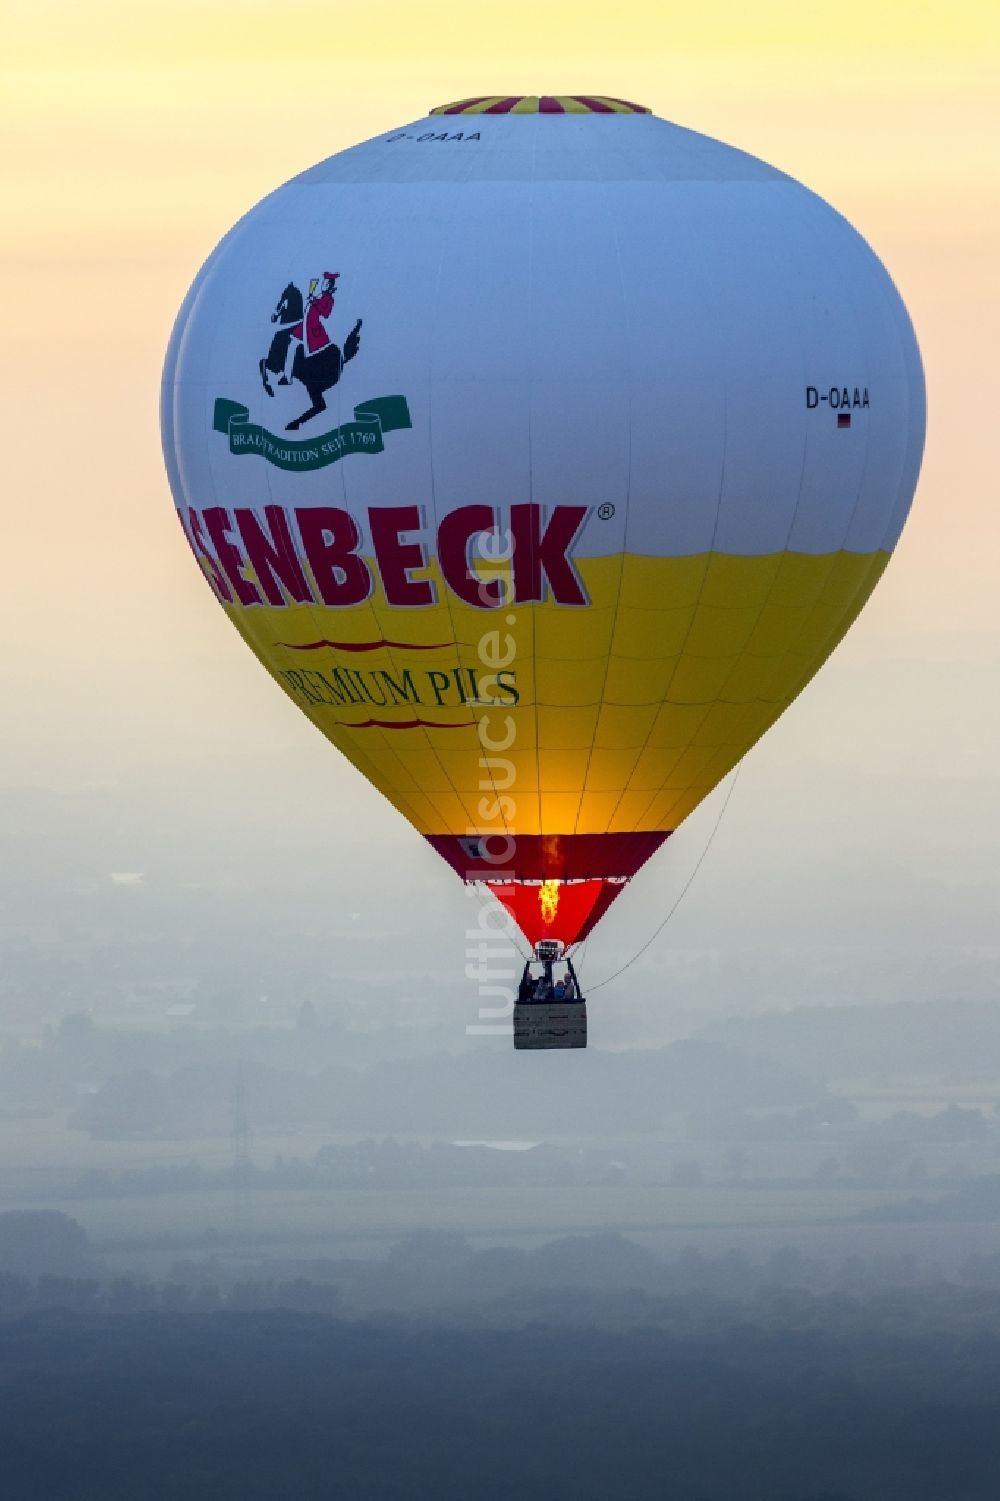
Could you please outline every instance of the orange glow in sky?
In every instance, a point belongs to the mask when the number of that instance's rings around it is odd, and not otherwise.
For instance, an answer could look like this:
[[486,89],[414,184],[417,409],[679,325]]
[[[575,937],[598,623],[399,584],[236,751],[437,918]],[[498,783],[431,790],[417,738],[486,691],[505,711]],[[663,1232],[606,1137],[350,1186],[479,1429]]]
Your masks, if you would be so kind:
[[[995,451],[1000,241],[999,11],[993,0],[840,0],[836,3],[594,3],[590,0],[327,0],[323,3],[135,0],[13,0],[5,16],[0,107],[4,217],[0,248],[7,343],[2,375],[5,537],[20,566],[6,570],[0,668],[7,702],[19,705],[3,747],[3,781],[96,776],[110,763],[116,772],[233,733],[207,706],[224,672],[232,695],[272,691],[224,627],[182,543],[160,458],[156,420],[160,363],[176,310],[200,263],[238,215],[283,179],[352,142],[423,115],[434,104],[481,93],[594,91],[637,100],[662,115],[758,154],[807,183],[847,215],[887,263],[912,313],[927,368],[930,412],[927,458],[911,521],[883,585],[846,648],[857,655],[993,662],[1000,646],[996,580],[1000,574]],[[954,725],[934,718],[921,751],[942,772],[956,755]],[[997,725],[995,709],[969,739],[964,766],[986,769],[989,734]],[[276,700],[277,736],[300,732]]]

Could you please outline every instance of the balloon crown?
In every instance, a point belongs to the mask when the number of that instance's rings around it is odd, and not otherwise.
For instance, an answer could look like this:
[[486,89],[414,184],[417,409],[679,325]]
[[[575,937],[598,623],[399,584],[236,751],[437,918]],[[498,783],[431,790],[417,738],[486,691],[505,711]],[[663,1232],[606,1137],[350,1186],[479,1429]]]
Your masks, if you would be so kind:
[[437,106],[429,112],[434,115],[487,114],[649,114],[649,109],[631,102],[608,96],[577,96],[482,96]]

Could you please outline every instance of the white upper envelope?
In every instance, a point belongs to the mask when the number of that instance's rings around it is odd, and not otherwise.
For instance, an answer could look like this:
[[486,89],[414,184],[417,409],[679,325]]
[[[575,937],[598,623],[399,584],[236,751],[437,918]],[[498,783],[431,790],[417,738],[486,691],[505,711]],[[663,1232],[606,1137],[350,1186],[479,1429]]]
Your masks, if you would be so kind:
[[[925,419],[921,363],[907,314],[883,266],[858,234],[820,198],[755,158],[649,115],[436,116],[386,133],[315,166],[261,201],[223,241],[200,272],[174,332],[164,376],[164,445],[178,506],[343,505],[364,529],[370,506],[419,504],[432,528],[450,510],[469,503],[614,506],[613,518],[583,528],[576,556],[629,552],[657,556],[892,549],[906,517],[919,466]],[[326,396],[327,408],[289,437],[315,439],[353,418],[355,406],[388,394],[405,396],[413,428],[390,435],[377,459],[358,453],[309,472],[285,472],[255,455],[234,455],[212,421],[217,398],[244,403],[252,421],[279,435],[310,403],[300,382],[266,393],[257,370],[275,330],[269,316],[288,281],[303,290],[327,269],[340,273],[327,332],[338,346],[362,318],[360,352]]]

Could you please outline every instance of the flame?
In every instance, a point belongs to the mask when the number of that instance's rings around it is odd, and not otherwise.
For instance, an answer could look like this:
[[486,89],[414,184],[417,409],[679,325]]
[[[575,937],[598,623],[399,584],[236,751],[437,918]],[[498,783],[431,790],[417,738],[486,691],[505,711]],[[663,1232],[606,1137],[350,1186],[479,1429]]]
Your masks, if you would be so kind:
[[559,880],[547,880],[542,883],[539,889],[539,903],[543,922],[549,926],[555,919],[559,902]]

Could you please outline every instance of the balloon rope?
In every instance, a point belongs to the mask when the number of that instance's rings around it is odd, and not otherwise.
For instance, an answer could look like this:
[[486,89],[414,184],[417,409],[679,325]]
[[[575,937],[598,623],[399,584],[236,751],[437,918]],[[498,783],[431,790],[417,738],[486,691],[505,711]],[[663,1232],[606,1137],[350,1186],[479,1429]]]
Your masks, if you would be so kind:
[[582,972],[586,961],[587,947],[591,936],[589,932],[582,942],[578,942],[569,946],[567,950],[567,956],[575,959],[578,972]]
[[[513,920],[500,901],[491,895],[487,896],[479,891],[480,882],[474,881],[468,883],[472,888],[482,908],[493,911],[498,910],[506,913],[510,926],[505,933],[510,939],[513,947],[524,961],[530,961],[531,955],[522,949],[519,940],[520,936],[513,924]],[[501,930],[494,930],[499,934]]]
[[694,881],[710,849],[735,789],[743,763],[742,759],[737,765],[729,787],[708,839],[695,866],[674,902],[647,942],[621,967],[603,980],[587,988],[588,997],[597,990],[610,983],[631,967],[653,944],[667,925]]

